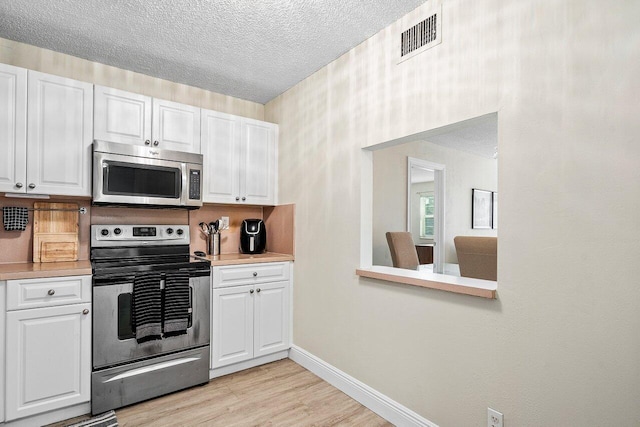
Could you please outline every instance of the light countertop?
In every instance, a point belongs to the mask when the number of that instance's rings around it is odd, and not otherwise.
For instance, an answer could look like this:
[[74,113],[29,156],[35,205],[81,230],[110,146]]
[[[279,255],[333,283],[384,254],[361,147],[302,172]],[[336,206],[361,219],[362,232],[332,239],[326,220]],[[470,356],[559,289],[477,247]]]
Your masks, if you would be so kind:
[[24,279],[50,277],[86,275],[92,275],[91,261],[87,260],[81,261],[60,262],[38,263],[33,263],[29,262],[23,263],[14,263],[0,264],[0,280]]
[[[23,263],[12,263],[0,264],[0,281],[8,280],[51,277],[86,275],[92,275],[91,261],[87,260],[82,261],[64,262],[36,263],[27,262]],[[290,261],[295,260],[292,255],[268,252],[263,254],[246,254],[234,253],[203,257],[211,262],[211,266],[217,266]]]
[[211,262],[212,267],[217,266],[248,264],[259,263],[276,262],[293,261],[294,257],[291,255],[269,252],[261,254],[244,254],[238,253],[222,254],[214,256],[210,255],[203,257]]

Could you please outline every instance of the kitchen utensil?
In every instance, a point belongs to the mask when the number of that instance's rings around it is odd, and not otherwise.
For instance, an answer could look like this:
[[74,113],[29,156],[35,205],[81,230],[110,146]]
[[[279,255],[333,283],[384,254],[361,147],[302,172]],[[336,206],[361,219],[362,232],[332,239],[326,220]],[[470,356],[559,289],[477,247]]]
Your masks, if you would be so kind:
[[211,230],[209,225],[203,222],[200,222],[199,225],[200,229],[204,234],[208,236],[211,234]]

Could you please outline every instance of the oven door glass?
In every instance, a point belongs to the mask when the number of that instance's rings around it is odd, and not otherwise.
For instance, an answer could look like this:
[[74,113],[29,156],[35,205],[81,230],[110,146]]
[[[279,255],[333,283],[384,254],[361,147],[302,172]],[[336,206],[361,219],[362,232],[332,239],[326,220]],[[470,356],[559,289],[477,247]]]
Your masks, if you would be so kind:
[[108,195],[119,195],[162,198],[173,199],[180,199],[182,176],[182,172],[180,168],[174,167],[167,167],[151,165],[144,165],[105,160],[103,163],[103,194]]

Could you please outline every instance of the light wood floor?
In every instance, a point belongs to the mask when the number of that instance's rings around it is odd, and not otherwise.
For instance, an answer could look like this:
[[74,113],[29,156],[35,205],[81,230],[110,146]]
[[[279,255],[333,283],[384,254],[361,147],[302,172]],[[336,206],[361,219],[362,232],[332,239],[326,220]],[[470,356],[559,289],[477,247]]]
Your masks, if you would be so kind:
[[311,426],[393,426],[391,424],[321,379],[289,359],[279,361],[212,380],[207,384],[124,408],[116,410],[119,425],[124,427],[165,426]]

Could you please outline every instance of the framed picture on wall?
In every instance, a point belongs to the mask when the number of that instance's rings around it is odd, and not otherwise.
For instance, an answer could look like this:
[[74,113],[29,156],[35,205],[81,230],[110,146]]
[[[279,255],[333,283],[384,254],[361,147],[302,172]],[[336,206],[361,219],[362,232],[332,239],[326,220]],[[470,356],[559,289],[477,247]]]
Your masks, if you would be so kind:
[[472,189],[472,229],[492,229],[492,193],[491,191],[476,189]]
[[493,191],[492,196],[492,228],[497,230],[498,226],[497,222],[498,220],[498,213],[497,209],[498,205],[498,199],[497,201],[498,193]]

